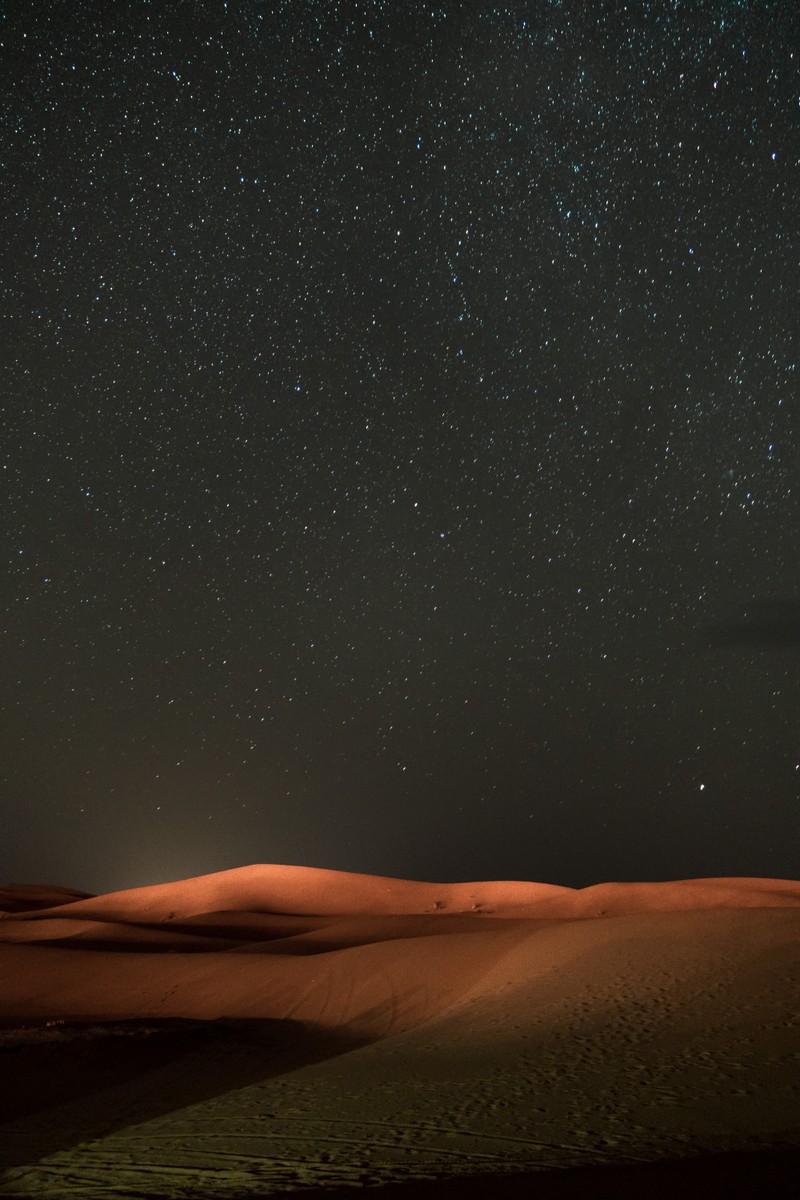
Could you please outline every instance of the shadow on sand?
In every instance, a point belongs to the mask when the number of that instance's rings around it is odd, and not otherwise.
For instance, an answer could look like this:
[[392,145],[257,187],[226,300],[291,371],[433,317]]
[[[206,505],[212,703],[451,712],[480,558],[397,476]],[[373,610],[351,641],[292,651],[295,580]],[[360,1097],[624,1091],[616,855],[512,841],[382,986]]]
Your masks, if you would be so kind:
[[210,1021],[170,1018],[97,1023],[67,1023],[0,1031],[0,1072],[4,1081],[0,1094],[0,1167],[7,1168],[26,1165],[75,1145],[166,1114],[225,1093],[352,1050],[364,1042],[293,1020],[229,1019]]
[[800,1146],[773,1149],[707,1154],[685,1160],[637,1164],[611,1165],[505,1175],[489,1175],[353,1189],[300,1190],[278,1194],[290,1195],[296,1200],[381,1200],[644,1200],[695,1200],[751,1200],[794,1195],[800,1175]]
[[[73,1146],[267,1078],[347,1052],[362,1044],[298,1022],[283,1020],[221,1020],[216,1022],[170,1019],[77,1024],[0,1031],[0,1065],[5,1083],[0,1096],[0,1136],[3,1167],[24,1166]],[[439,1179],[371,1187],[308,1189],[268,1193],[303,1200],[502,1200],[670,1200],[682,1196],[713,1200],[792,1195],[800,1175],[800,1150],[792,1131],[780,1147],[708,1154],[680,1160]],[[201,1194],[186,1193],[186,1200],[201,1200]],[[158,1200],[157,1193],[148,1191],[148,1200]]]

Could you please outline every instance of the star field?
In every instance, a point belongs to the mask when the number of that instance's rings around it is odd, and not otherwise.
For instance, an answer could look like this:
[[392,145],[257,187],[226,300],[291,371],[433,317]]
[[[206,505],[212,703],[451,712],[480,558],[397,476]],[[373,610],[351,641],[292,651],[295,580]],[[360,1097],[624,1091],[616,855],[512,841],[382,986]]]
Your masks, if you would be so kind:
[[783,0],[683,0],[400,3],[383,0],[76,3],[11,3],[1,25],[6,122],[2,315],[4,537],[0,765],[5,850],[0,875],[103,889],[260,861],[285,861],[422,878],[530,878],[581,886],[601,879],[750,874],[797,877],[800,729],[800,419],[798,415],[800,16]]

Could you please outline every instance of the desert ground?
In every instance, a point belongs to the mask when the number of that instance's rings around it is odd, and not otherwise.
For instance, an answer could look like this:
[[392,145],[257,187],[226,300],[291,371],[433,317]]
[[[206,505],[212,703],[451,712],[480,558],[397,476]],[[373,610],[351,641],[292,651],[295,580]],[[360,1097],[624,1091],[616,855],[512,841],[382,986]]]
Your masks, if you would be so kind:
[[259,865],[100,896],[47,886],[10,885],[0,888],[0,1196],[88,1200],[248,1198],[278,1195],[403,1198],[701,1196],[778,1195],[800,1179],[800,881],[743,878],[603,884],[579,890],[532,882],[423,883],[294,866]]

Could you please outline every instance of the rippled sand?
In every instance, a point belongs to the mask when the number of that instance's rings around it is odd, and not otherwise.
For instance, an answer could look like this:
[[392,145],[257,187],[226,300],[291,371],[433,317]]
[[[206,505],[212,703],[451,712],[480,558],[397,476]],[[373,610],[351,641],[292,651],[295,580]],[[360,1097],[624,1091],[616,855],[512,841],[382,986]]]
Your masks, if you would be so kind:
[[0,932],[0,1059],[6,1084],[0,1102],[3,1166],[0,1195],[42,1197],[256,1197],[303,1189],[357,1189],[390,1185],[380,1196],[501,1196],[688,1194],[754,1195],[797,1174],[800,1157],[800,882],[742,879],[599,885],[581,891],[528,882],[432,884],[295,867],[257,866],[100,897],[35,888],[2,888]]

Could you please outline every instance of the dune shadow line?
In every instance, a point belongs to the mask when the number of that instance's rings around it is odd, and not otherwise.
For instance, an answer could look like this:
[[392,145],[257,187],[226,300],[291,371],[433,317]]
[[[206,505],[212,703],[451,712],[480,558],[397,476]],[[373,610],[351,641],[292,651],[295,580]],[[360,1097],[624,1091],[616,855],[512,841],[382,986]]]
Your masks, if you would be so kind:
[[0,1067],[4,1081],[0,1103],[0,1168],[26,1166],[80,1143],[105,1136],[214,1097],[347,1052],[364,1044],[364,1040],[301,1022],[283,1019],[230,1019],[206,1021],[174,1018],[96,1023],[76,1023],[45,1031],[30,1029],[4,1033],[0,1049]]

